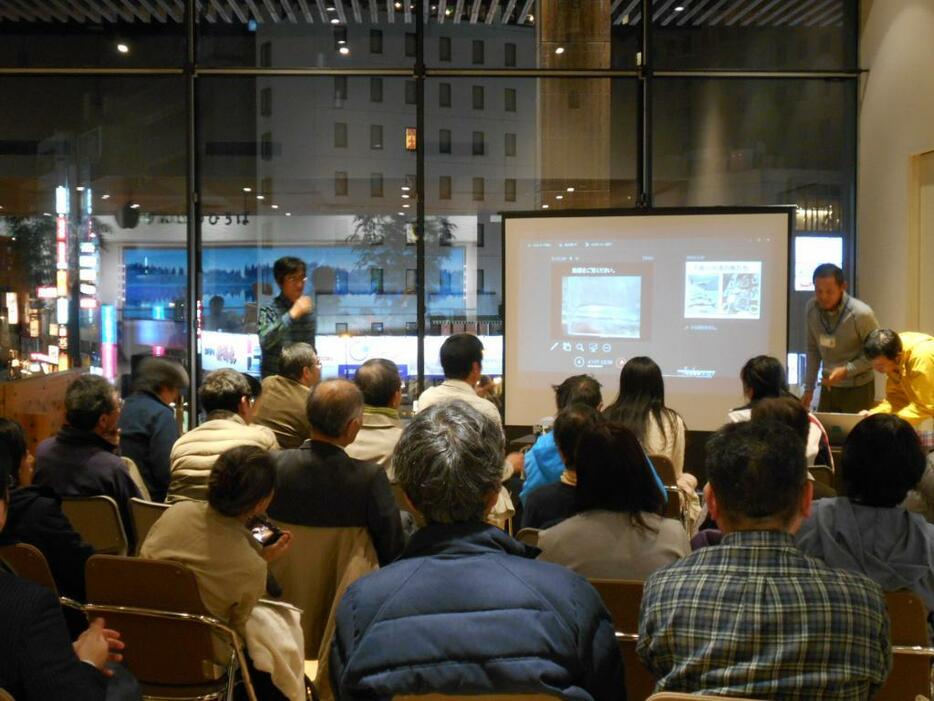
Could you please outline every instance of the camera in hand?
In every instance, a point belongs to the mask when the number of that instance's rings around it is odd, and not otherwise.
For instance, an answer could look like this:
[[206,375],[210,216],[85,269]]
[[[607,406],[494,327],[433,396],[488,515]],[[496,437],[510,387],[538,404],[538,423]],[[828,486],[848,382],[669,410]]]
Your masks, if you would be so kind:
[[262,517],[256,517],[251,523],[249,527],[253,538],[263,547],[274,544],[282,535],[282,531],[273,523],[267,519]]

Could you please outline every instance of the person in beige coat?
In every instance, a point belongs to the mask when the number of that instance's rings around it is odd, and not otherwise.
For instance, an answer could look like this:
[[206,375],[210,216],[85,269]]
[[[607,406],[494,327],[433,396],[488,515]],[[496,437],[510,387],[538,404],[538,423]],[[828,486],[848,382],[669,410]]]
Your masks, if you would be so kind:
[[187,500],[206,500],[210,472],[219,455],[229,448],[242,445],[253,445],[268,451],[279,447],[274,433],[269,428],[250,424],[253,412],[254,398],[248,380],[237,371],[226,368],[208,373],[199,391],[200,402],[207,413],[207,420],[182,436],[175,442],[170,455],[170,483],[166,502],[171,503]]
[[347,446],[345,451],[350,457],[378,464],[385,469],[390,480],[394,482],[391,463],[391,456],[403,430],[398,411],[402,398],[402,381],[397,365],[393,361],[381,358],[374,358],[365,362],[355,373],[354,382],[362,392],[364,400],[363,423],[353,443]]
[[311,388],[319,383],[321,375],[321,366],[313,347],[306,343],[295,343],[282,350],[279,362],[279,374],[266,377],[262,382],[263,396],[254,416],[254,423],[268,427],[274,432],[281,449],[299,448],[311,436],[311,428],[307,418],[306,405]]

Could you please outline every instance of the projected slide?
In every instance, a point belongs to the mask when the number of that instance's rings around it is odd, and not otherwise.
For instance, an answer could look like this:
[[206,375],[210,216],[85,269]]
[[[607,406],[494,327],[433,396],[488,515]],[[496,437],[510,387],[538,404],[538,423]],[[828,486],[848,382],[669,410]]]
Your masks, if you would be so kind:
[[621,367],[632,357],[651,356],[664,374],[666,401],[680,412],[692,429],[713,430],[723,423],[729,410],[744,403],[738,371],[750,357],[761,354],[787,357],[788,239],[791,208],[751,212],[698,214],[692,213],[573,216],[504,215],[505,304],[504,374],[507,424],[530,425],[554,409],[553,387],[571,375],[588,373],[600,380],[607,405],[615,399]]
[[725,261],[705,262],[688,261],[686,265],[685,278],[685,294],[684,317],[690,319],[758,319],[760,314],[761,294],[761,262],[729,262]]

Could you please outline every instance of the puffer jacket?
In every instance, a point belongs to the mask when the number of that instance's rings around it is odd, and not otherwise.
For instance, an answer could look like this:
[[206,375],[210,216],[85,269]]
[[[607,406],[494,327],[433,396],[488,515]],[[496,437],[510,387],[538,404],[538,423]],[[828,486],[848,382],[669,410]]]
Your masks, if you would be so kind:
[[171,503],[187,500],[206,501],[208,480],[212,468],[218,456],[229,448],[245,445],[254,445],[267,450],[279,449],[274,433],[267,427],[247,424],[240,416],[231,412],[216,412],[211,414],[212,418],[186,433],[175,442],[171,452],[171,479],[166,502]]
[[598,594],[582,577],[562,567],[530,559],[539,551],[517,542],[497,528],[481,523],[431,524],[417,531],[399,560],[353,583],[340,602],[330,657],[332,685],[338,699],[390,699],[394,694],[453,693],[552,693],[567,699],[626,699],[623,671],[612,622]]

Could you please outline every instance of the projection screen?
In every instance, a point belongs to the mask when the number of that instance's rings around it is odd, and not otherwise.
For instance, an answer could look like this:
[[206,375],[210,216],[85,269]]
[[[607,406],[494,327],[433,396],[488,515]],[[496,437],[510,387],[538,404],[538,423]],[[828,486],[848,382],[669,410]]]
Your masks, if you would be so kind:
[[531,425],[556,411],[552,386],[574,374],[591,374],[602,383],[605,405],[617,396],[620,369],[629,358],[648,355],[658,363],[664,376],[667,404],[682,414],[689,429],[714,430],[725,422],[728,411],[744,403],[739,375],[744,362],[759,353],[786,359],[789,276],[789,246],[794,210],[791,206],[748,209],[667,209],[611,213],[504,214],[504,370],[505,418],[508,425]]

